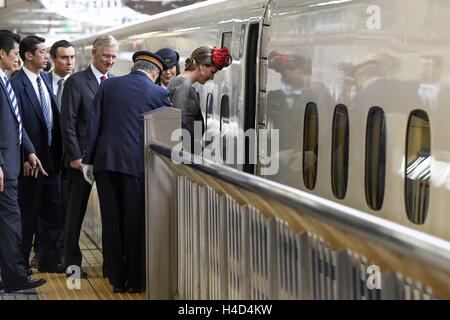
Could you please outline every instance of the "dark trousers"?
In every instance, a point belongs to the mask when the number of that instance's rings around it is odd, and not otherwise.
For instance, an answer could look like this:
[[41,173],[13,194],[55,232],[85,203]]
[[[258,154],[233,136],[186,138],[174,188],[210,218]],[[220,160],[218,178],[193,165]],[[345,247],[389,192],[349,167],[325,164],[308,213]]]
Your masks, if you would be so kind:
[[[68,179],[67,168],[63,167],[60,173],[59,186],[60,190],[59,191],[61,200],[61,214],[60,221],[59,233],[57,237],[57,245],[58,255],[62,261],[64,254],[64,238],[65,220],[67,210],[68,194]],[[39,247],[38,242],[39,244],[39,232],[36,232],[34,237],[33,248],[35,253],[35,257],[38,257]]]
[[66,266],[76,265],[81,267],[82,259],[82,253],[79,244],[80,234],[91,190],[91,185],[86,182],[81,171],[70,168],[67,169],[68,179],[68,194],[64,242],[64,259]]
[[4,191],[0,193],[0,272],[4,287],[13,287],[26,281],[27,277],[24,267],[24,260],[20,245],[21,241],[21,221],[20,210],[18,204],[18,184],[17,180],[4,180]]
[[140,289],[145,287],[145,241],[144,188],[143,177],[136,177],[120,173],[106,171],[96,175],[96,180],[102,217],[102,222],[104,238],[104,250],[109,261],[108,268],[108,277],[112,285],[118,287],[124,287]]
[[39,268],[54,268],[60,262],[57,245],[57,239],[62,228],[61,219],[62,213],[59,188],[59,171],[46,177],[40,174],[37,178],[31,177],[22,177],[19,182],[19,204],[22,216],[22,250],[26,264],[28,267],[34,234],[39,233]]
[[60,186],[61,204],[62,210],[61,223],[62,227],[58,236],[57,243],[58,253],[62,259],[64,255],[64,235],[66,216],[67,212],[68,196],[68,188],[69,184],[68,177],[68,169],[64,167],[61,171],[60,176]]

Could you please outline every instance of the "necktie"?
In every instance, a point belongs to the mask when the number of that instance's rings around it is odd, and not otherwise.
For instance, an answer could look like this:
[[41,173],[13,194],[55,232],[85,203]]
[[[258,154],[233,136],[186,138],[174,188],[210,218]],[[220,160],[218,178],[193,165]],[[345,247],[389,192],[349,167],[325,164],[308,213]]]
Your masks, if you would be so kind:
[[101,82],[102,82],[108,78],[104,75],[103,74],[100,78]]
[[57,93],[56,98],[57,96],[58,107],[61,112],[61,103],[63,88],[65,80],[62,77],[57,83],[58,88],[57,89]]
[[38,75],[37,80],[38,88],[40,97],[41,105],[42,110],[48,132],[48,144],[50,147],[52,140],[52,132],[50,114],[51,111],[46,101],[42,86],[41,79]]
[[19,138],[20,144],[22,143],[23,127],[16,97],[11,85],[10,82],[7,77],[4,77],[4,81],[8,94],[13,106],[13,110],[16,118],[19,124]]

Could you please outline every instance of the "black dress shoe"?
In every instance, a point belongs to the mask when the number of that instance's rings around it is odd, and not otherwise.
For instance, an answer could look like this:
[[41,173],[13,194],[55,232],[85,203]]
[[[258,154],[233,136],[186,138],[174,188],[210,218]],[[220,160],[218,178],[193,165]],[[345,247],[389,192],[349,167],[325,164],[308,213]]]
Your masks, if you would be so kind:
[[144,292],[144,289],[142,288],[135,288],[131,287],[127,289],[127,292],[130,293],[140,293]]
[[31,276],[33,273],[32,269],[30,268],[32,267],[29,267],[25,266],[24,269],[25,269],[25,273],[29,276]]
[[39,267],[38,270],[39,272],[44,273],[65,273],[66,269],[65,267],[59,264],[55,266],[47,266]]
[[81,272],[81,278],[87,279],[88,277],[88,273],[82,269]]
[[113,293],[122,293],[126,292],[126,289],[122,287],[119,287],[113,286]]
[[35,279],[28,278],[25,282],[19,285],[12,287],[5,287],[4,289],[5,293],[9,293],[18,291],[25,290],[29,289],[36,288],[43,285],[48,282],[44,279],[39,279],[35,280]]

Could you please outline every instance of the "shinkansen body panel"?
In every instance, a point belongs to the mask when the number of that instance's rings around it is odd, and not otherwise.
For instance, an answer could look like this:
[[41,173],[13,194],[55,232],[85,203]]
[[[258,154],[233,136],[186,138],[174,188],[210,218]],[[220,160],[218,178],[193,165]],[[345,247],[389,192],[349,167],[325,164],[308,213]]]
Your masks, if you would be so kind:
[[[447,123],[450,118],[450,25],[450,2],[426,0],[418,1],[396,0],[355,1],[277,0],[231,0],[227,1],[210,1],[154,16],[146,21],[107,31],[119,40],[118,58],[112,72],[118,75],[128,73],[131,67],[131,55],[138,50],[155,51],[166,46],[180,52],[180,66],[183,71],[185,60],[195,48],[204,45],[229,47],[235,61],[230,67],[217,73],[214,80],[202,86],[197,85],[205,127],[212,132],[220,133],[221,137],[234,136],[238,130],[255,129],[258,135],[256,141],[240,146],[248,154],[253,147],[259,161],[255,165],[230,163],[234,167],[300,189],[450,241],[450,220],[446,218],[450,196],[450,146]],[[90,64],[92,45],[96,35],[76,42],[78,70]],[[270,157],[278,157],[278,170],[269,174],[263,170]],[[204,156],[211,156],[211,145]],[[266,144],[258,143],[267,137]]]

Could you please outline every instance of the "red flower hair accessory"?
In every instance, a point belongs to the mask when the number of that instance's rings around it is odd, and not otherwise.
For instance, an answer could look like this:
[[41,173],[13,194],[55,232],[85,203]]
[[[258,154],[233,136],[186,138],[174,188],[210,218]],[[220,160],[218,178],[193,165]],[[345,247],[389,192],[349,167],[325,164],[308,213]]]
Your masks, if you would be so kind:
[[212,62],[215,67],[219,70],[221,70],[225,67],[227,67],[231,64],[233,60],[231,54],[230,56],[229,50],[225,47],[221,48],[213,48],[212,51]]

